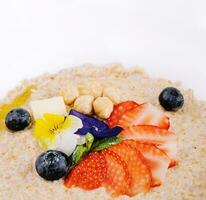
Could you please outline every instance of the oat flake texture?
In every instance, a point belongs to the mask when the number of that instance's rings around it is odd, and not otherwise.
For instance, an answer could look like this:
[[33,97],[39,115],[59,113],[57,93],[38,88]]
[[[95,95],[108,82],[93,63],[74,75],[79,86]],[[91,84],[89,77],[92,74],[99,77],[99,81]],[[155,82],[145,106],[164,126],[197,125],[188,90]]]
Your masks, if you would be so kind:
[[[80,85],[86,81],[90,81],[100,84],[103,88],[111,86],[118,88],[118,94],[121,98],[121,101],[130,100],[138,101],[138,103],[149,102],[162,109],[158,101],[158,97],[160,93],[165,87],[172,86],[179,88],[183,94],[185,99],[184,107],[179,112],[166,113],[170,118],[171,122],[171,126],[170,130],[176,133],[178,138],[178,166],[168,171],[163,185],[153,189],[148,193],[135,196],[131,198],[130,197],[122,196],[116,199],[155,200],[206,200],[206,103],[195,99],[191,90],[183,89],[181,85],[164,79],[154,79],[145,74],[140,69],[126,69],[117,63],[109,66],[100,67],[89,65],[62,70],[57,74],[51,75],[45,74],[32,80],[26,81],[9,93],[6,98],[0,101],[0,104],[8,103],[25,89],[29,85],[34,84],[36,87],[31,96],[30,100],[35,100],[47,98],[60,95],[59,91],[66,83],[71,82],[69,85],[75,84]],[[32,135],[33,128],[29,128],[31,129],[13,134],[8,131],[0,131],[0,200],[81,200],[108,200],[113,198],[101,188],[91,191],[84,191],[77,188],[69,189],[65,188],[62,180],[52,182],[48,182],[40,178],[35,171],[34,164],[37,157],[42,151],[36,143]],[[24,107],[29,109],[29,101]]]

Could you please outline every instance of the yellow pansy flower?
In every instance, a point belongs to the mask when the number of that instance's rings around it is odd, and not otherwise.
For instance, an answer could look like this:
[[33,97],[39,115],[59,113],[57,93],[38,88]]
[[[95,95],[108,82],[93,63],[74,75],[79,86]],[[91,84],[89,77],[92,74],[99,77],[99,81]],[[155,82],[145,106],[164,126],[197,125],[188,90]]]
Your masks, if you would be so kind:
[[45,113],[42,118],[37,119],[35,123],[34,133],[33,134],[43,149],[54,149],[63,148],[63,147],[57,146],[62,144],[62,140],[61,142],[60,139],[63,140],[67,135],[67,140],[70,139],[70,140],[66,142],[73,142],[74,145],[76,141],[71,141],[77,139],[81,136],[79,136],[74,134],[79,128],[82,128],[82,121],[78,118],[74,116],[70,115],[66,117],[58,115],[47,113]]

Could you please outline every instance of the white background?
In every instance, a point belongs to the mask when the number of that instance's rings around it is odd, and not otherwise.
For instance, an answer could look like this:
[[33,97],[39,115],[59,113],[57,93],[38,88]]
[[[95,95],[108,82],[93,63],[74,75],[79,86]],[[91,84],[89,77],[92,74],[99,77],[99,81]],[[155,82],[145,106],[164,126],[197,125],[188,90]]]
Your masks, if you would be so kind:
[[13,88],[21,79],[33,77],[47,71],[50,72],[57,71],[62,68],[87,63],[91,63],[101,65],[115,62],[119,62],[129,67],[137,64],[143,68],[153,76],[161,76],[175,80],[181,80],[186,86],[194,89],[197,96],[202,99],[206,99],[206,0],[31,0],[0,0],[0,97],[4,96],[7,90]]

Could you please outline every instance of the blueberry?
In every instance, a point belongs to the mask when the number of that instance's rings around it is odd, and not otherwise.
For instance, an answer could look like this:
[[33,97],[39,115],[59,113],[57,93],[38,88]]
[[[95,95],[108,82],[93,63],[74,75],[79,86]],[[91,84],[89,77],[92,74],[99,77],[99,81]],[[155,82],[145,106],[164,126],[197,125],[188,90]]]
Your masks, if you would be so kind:
[[31,118],[30,114],[27,110],[20,108],[16,108],[18,109],[14,109],[10,111],[7,115],[5,121],[5,125],[6,123],[7,128],[13,131],[18,131],[23,130],[27,127],[28,127],[31,122]]
[[159,101],[163,108],[168,111],[176,111],[183,107],[184,102],[184,98],[180,91],[176,88],[172,87],[168,87],[164,89],[161,93],[159,97]]
[[62,152],[61,151],[53,150],[49,150],[39,155],[35,163],[36,170],[39,175],[40,176],[46,180],[52,181],[57,180],[66,176],[69,168],[70,167],[69,160],[68,156]]

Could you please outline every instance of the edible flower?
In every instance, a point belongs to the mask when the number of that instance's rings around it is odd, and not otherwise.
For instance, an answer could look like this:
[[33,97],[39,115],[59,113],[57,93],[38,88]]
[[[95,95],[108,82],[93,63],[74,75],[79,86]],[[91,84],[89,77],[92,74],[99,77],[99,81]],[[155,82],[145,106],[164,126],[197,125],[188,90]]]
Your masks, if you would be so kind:
[[83,126],[81,119],[71,115],[69,115],[66,117],[59,115],[52,114],[48,113],[44,113],[43,118],[38,118],[35,123],[34,134],[34,136],[37,140],[42,148],[47,149],[59,150],[67,154],[68,156],[71,155],[75,148],[78,143],[78,140],[82,140],[82,139],[79,135],[75,134],[74,133]]
[[117,136],[123,129],[122,127],[117,126],[113,128],[109,128],[109,126],[104,122],[98,119],[91,116],[85,115],[75,110],[71,109],[69,114],[78,118],[82,120],[83,126],[83,127],[77,130],[76,134],[83,135],[87,134],[88,132],[92,134],[94,136],[98,138],[102,138],[109,137]]

